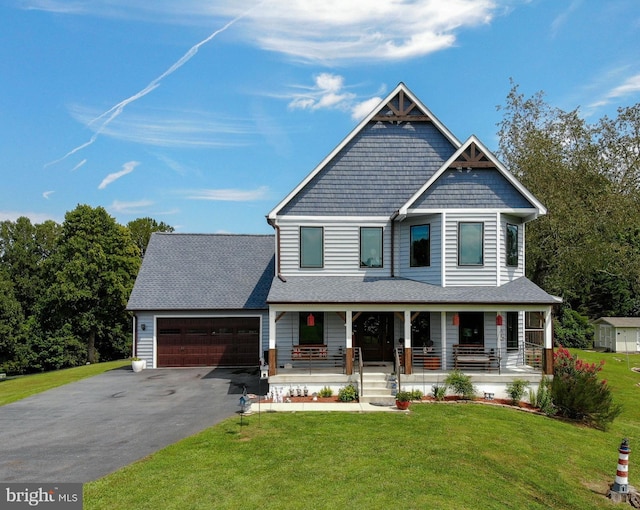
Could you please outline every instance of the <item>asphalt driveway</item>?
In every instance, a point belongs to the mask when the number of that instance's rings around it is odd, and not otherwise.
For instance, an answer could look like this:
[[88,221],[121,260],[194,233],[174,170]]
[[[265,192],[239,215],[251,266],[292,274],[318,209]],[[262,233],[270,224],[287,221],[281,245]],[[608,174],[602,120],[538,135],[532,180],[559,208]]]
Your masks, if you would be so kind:
[[[239,400],[245,384],[249,393],[258,393],[258,371],[200,368],[150,370],[134,373],[128,368],[112,371],[55,389],[0,407],[0,482],[38,482],[42,483],[85,482],[99,478],[121,467],[215,424],[239,411]],[[266,393],[266,383],[262,381],[262,392]]]

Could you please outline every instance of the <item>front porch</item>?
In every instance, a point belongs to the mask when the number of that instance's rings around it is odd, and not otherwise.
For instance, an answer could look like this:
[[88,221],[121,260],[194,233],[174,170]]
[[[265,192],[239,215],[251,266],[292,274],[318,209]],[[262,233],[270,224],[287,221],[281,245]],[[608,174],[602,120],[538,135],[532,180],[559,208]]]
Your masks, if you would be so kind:
[[493,398],[507,398],[506,387],[516,379],[528,381],[530,390],[536,391],[544,374],[542,367],[544,348],[530,344],[518,354],[506,351],[493,353],[494,358],[486,362],[482,357],[482,363],[469,366],[456,366],[456,361],[452,359],[449,363],[435,363],[433,359],[443,359],[440,352],[417,350],[411,352],[411,373],[407,373],[404,361],[407,354],[403,348],[394,349],[394,362],[361,362],[361,348],[353,349],[352,372],[347,374],[346,361],[338,366],[330,366],[329,362],[323,363],[314,358],[304,359],[296,358],[278,370],[278,374],[268,377],[271,391],[285,397],[290,395],[301,396],[310,396],[326,387],[331,388],[335,396],[342,387],[352,384],[357,388],[361,402],[393,402],[395,393],[400,390],[407,391],[419,390],[425,395],[431,395],[433,386],[441,386],[451,371],[457,369],[470,376],[478,397],[489,395]]

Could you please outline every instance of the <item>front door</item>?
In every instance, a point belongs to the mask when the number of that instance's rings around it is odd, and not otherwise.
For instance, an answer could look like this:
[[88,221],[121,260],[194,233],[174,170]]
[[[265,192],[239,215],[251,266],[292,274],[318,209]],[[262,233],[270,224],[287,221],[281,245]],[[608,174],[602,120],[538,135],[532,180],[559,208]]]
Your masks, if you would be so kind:
[[361,347],[363,362],[389,362],[393,361],[393,350],[394,346],[393,335],[393,314],[376,312],[374,313],[366,312],[362,312],[354,322],[353,326],[354,330],[354,347]]

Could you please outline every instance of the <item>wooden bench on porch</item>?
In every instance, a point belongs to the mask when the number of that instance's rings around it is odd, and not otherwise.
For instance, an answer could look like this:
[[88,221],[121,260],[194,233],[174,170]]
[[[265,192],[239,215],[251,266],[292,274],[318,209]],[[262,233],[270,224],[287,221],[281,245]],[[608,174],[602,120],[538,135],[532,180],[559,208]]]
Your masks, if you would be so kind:
[[334,354],[330,354],[327,346],[322,344],[318,345],[313,345],[308,344],[304,345],[293,345],[292,348],[291,358],[293,362],[302,360],[310,362],[326,362],[327,365],[332,365],[336,367],[343,367],[345,362],[343,350],[341,349]]
[[497,368],[498,360],[492,350],[486,351],[483,345],[469,344],[453,344],[454,369],[459,370],[472,369],[480,369],[489,370],[493,368]]

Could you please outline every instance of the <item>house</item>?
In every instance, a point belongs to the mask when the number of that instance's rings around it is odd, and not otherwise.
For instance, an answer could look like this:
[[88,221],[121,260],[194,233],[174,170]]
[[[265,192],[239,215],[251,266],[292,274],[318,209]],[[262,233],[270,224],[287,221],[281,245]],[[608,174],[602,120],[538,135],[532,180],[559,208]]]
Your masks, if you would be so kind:
[[266,215],[274,230],[275,236],[240,236],[153,234],[128,306],[136,317],[135,336],[136,354],[147,359],[147,366],[247,364],[237,352],[237,343],[246,341],[255,366],[260,356],[268,363],[270,384],[283,387],[364,384],[363,374],[370,370],[398,370],[407,386],[441,380],[452,369],[468,370],[484,385],[503,385],[514,377],[527,378],[534,384],[552,370],[552,307],[559,302],[524,276],[525,225],[547,211],[474,135],[461,143],[404,84],[400,83],[306,178]]
[[600,349],[605,349],[611,352],[635,352],[640,351],[640,318],[636,317],[602,317],[594,321],[594,347]]

